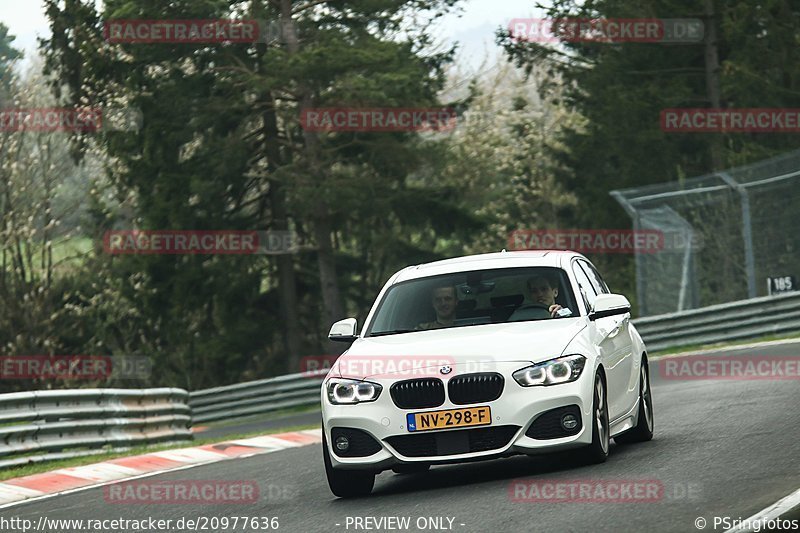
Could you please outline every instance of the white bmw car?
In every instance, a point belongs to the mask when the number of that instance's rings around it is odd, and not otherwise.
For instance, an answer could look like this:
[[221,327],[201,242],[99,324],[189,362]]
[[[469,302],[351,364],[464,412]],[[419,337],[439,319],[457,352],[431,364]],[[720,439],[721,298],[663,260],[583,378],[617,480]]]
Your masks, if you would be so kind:
[[611,293],[595,267],[579,253],[555,251],[519,251],[476,255],[409,267],[394,274],[382,289],[359,333],[355,318],[334,323],[328,338],[353,344],[332,366],[322,385],[323,455],[329,487],[336,496],[349,497],[370,494],[376,474],[389,468],[398,473],[425,472],[431,465],[491,459],[518,454],[532,454],[578,448],[587,462],[605,462],[611,437],[621,443],[651,440],[653,433],[653,411],[646,348],[630,319],[630,304],[624,296]]

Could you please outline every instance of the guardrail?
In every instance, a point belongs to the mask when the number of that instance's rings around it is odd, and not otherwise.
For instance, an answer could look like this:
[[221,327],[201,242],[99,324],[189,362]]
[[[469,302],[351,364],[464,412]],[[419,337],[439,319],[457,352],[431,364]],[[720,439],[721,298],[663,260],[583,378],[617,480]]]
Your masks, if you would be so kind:
[[650,351],[656,351],[683,346],[731,341],[800,331],[800,291],[727,303],[691,310],[635,319],[634,323]]
[[186,390],[174,388],[152,389],[99,389],[53,390],[0,394],[0,468],[127,449],[134,445],[191,440],[191,412],[187,402],[189,395]]
[[319,404],[321,383],[327,371],[293,374],[191,392],[189,402],[192,410],[194,423],[206,422],[230,418],[237,418],[280,410],[314,405]]

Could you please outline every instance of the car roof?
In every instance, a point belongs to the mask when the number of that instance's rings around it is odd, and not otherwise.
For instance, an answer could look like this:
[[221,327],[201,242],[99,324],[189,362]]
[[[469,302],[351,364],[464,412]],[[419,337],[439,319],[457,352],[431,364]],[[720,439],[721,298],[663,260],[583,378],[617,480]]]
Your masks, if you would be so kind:
[[414,279],[451,273],[475,270],[522,267],[554,267],[561,268],[573,257],[579,257],[585,259],[585,257],[577,252],[560,250],[537,250],[505,251],[458,257],[408,267],[395,274],[392,284]]

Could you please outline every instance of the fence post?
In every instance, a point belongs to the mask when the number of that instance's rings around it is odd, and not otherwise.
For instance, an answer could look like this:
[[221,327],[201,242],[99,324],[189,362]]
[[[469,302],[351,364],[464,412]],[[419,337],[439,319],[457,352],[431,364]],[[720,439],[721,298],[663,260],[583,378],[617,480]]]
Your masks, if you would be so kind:
[[[641,265],[640,251],[636,250],[635,255],[635,267],[636,281],[637,303],[637,309],[639,316],[646,316],[647,312],[646,305],[646,300],[644,297],[644,282]],[[634,222],[634,230],[640,229],[640,217],[638,212],[629,200],[622,195],[620,191],[610,191],[610,195],[617,200],[626,212],[627,212]]]
[[718,175],[740,195],[742,214],[742,232],[744,243],[745,263],[748,291],[748,298],[752,299],[756,297],[756,291],[753,244],[749,195],[745,187],[739,183],[729,174],[725,172],[717,172]]

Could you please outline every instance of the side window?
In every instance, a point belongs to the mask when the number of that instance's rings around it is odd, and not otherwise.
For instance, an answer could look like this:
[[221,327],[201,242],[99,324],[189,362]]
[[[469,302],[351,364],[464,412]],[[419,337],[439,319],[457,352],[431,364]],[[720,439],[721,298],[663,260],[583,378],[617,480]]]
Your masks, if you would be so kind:
[[606,293],[607,295],[610,291],[602,278],[595,268],[590,264],[584,261],[579,260],[578,262],[585,272],[597,294]]
[[582,295],[588,309],[590,311],[592,310],[597,294],[589,279],[583,270],[578,264],[577,262],[573,262],[572,268],[580,289]]

